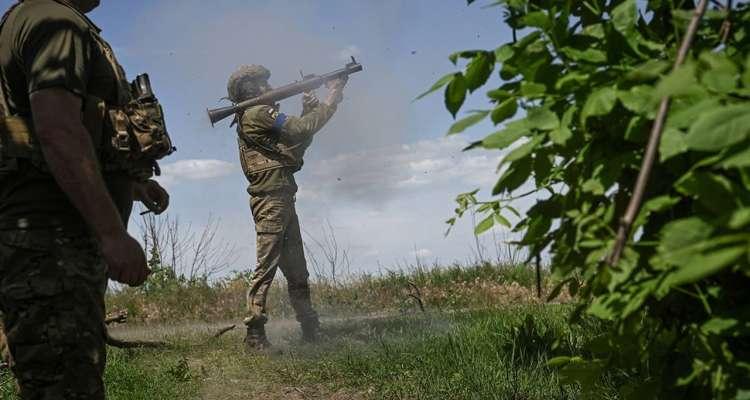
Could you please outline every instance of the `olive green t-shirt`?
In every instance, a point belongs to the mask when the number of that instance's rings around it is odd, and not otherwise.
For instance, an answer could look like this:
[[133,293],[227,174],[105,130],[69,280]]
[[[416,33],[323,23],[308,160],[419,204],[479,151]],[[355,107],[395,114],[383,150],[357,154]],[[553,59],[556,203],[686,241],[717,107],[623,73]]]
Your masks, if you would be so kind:
[[[120,67],[114,68],[104,52],[112,49],[105,43],[97,44],[99,29],[87,17],[70,7],[53,0],[25,0],[9,14],[0,34],[0,75],[3,84],[2,91],[5,95],[10,114],[30,118],[30,96],[33,92],[49,88],[62,88],[82,97],[93,95],[113,106],[127,101],[127,81],[124,73]],[[17,170],[6,173],[0,172],[0,223],[22,219],[49,220],[51,225],[82,224],[82,218],[48,172],[40,170],[26,160],[18,160],[20,165]],[[119,173],[104,177],[113,196],[126,197],[114,199],[123,215],[128,214],[132,201],[129,179]]]
[[[301,166],[306,149],[312,144],[313,137],[330,119],[336,110],[336,106],[331,106],[321,103],[300,117],[290,116],[278,112],[273,106],[263,105],[250,108],[243,115],[240,125],[241,137],[249,144],[254,144],[269,148],[276,147],[293,156]],[[276,191],[283,191],[295,194],[298,188],[293,174],[298,170],[292,167],[285,167],[254,173],[249,176],[250,183],[247,190],[249,194],[254,195]]]

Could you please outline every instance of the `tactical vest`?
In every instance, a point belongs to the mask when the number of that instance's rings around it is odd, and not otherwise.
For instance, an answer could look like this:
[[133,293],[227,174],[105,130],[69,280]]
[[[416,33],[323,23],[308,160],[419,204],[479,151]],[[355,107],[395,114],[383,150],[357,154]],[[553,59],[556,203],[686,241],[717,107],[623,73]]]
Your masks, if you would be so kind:
[[[125,79],[124,71],[116,59],[110,46],[97,32],[97,28],[92,25],[90,30],[95,43],[110,65],[117,83],[118,104],[108,104],[103,100],[91,95],[86,96],[83,101],[82,120],[91,136],[94,147],[99,156],[103,170],[130,170],[147,175],[139,178],[147,178],[152,172],[159,176],[160,172],[156,161],[170,154],[176,150],[167,131],[162,108],[151,89],[148,74],[140,75],[129,85]],[[4,85],[0,80],[0,165],[0,170],[11,170],[19,159],[27,159],[43,170],[47,168],[35,134],[31,119],[23,116],[11,115],[3,89]],[[73,10],[87,23],[92,24],[83,14],[65,2],[55,0],[60,4]],[[0,23],[0,31],[13,9],[21,3],[17,3],[8,10]]]
[[[295,172],[301,169],[303,163],[301,158],[295,156],[293,147],[288,147],[281,144],[276,140],[274,144],[270,146],[244,139],[241,130],[241,124],[238,124],[238,140],[240,160],[244,174],[250,180],[250,175],[266,171],[283,168],[292,168]],[[268,132],[271,137],[279,136]]]

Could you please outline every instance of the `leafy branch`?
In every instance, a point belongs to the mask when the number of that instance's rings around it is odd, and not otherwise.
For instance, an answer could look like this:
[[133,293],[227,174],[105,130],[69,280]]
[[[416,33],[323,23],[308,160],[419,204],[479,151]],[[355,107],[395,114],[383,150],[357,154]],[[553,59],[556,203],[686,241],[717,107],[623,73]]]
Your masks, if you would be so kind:
[[[648,144],[633,193],[624,216],[621,218],[613,250],[608,259],[608,265],[613,266],[617,265],[627,242],[633,224],[640,210],[648,181],[656,159],[665,121],[670,107],[670,96],[664,96],[661,100],[656,118],[653,124]],[[693,41],[701,19],[705,13],[709,0],[701,0],[696,8],[687,31],[684,36],[673,68],[673,73],[683,64]]]

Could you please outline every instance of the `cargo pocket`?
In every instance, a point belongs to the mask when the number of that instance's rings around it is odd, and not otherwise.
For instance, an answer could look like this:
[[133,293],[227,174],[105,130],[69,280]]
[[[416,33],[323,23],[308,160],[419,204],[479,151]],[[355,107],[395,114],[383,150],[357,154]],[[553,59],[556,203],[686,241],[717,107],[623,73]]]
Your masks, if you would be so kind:
[[290,205],[288,200],[281,196],[264,196],[253,205],[253,212],[255,223],[257,233],[263,233],[276,234],[284,231],[290,219]]
[[256,233],[279,233],[283,232],[284,228],[282,221],[267,220],[256,223]]

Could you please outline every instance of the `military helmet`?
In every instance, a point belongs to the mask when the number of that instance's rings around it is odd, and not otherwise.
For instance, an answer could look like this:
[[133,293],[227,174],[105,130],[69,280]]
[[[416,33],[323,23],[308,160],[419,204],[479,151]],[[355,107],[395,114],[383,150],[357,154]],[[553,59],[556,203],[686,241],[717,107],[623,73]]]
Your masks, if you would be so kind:
[[228,99],[236,103],[257,96],[261,94],[260,86],[269,80],[271,74],[268,69],[261,65],[241,65],[230,77],[227,85]]

